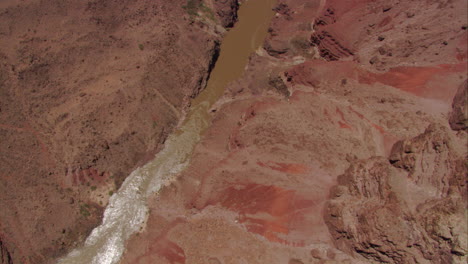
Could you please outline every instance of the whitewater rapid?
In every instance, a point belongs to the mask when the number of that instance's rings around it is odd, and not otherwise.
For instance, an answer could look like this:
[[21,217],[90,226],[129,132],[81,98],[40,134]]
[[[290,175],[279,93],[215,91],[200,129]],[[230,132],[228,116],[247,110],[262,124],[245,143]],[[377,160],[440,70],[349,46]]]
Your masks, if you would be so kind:
[[166,140],[163,150],[157,154],[153,160],[132,172],[126,179],[118,191],[110,197],[109,203],[104,212],[102,223],[92,231],[82,247],[73,250],[66,256],[58,261],[59,264],[111,264],[118,263],[124,253],[126,241],[134,234],[144,229],[145,223],[149,213],[147,202],[149,197],[156,194],[162,187],[175,179],[189,164],[191,154],[205,131],[211,123],[210,107],[223,95],[224,89],[228,84],[241,76],[244,71],[249,57],[262,43],[266,35],[269,22],[274,14],[272,10],[277,0],[251,0],[242,4],[238,13],[239,20],[233,29],[228,32],[221,45],[220,55],[204,91],[194,100],[188,113],[181,125]]

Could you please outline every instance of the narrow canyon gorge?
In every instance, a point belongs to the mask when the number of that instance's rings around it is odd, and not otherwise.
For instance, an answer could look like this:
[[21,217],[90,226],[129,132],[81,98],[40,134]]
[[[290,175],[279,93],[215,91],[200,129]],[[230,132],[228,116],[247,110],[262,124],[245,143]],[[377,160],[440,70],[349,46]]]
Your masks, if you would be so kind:
[[58,263],[63,264],[242,264],[329,264],[350,263],[437,264],[466,263],[468,251],[467,187],[468,69],[468,2],[464,0],[143,0],[0,0],[0,264]]

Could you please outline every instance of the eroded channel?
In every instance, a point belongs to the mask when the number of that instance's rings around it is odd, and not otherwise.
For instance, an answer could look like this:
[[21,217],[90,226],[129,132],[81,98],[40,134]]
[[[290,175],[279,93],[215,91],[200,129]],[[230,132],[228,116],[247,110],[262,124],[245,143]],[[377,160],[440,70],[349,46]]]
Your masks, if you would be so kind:
[[185,119],[176,131],[168,139],[163,150],[150,162],[132,172],[124,182],[119,190],[110,198],[109,203],[104,213],[102,224],[94,229],[82,247],[74,250],[65,257],[59,260],[59,264],[105,264],[118,263],[125,249],[125,244],[131,235],[143,229],[148,215],[147,198],[159,191],[164,185],[172,180],[188,166],[192,152],[211,122],[211,117],[208,113],[210,108],[222,94],[227,84],[240,77],[243,72],[249,56],[253,52],[260,46],[266,36],[269,23],[274,14],[272,10],[276,0],[249,0],[240,7],[238,15],[239,19],[234,28],[230,30],[223,40],[221,46],[220,55],[212,72],[206,88],[194,101]]

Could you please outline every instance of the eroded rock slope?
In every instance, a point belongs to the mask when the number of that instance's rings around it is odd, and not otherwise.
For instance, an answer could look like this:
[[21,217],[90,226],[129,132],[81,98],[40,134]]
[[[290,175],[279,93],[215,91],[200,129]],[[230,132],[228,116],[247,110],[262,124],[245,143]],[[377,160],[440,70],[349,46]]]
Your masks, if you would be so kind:
[[1,1],[0,6],[0,230],[0,263],[47,263],[78,245],[100,221],[102,210],[110,196],[132,170],[153,156],[160,148],[168,134],[183,116],[190,98],[196,96],[204,86],[217,56],[219,42],[225,26],[232,25],[236,17],[237,1],[149,1],[143,0],[133,1],[43,1],[30,0],[26,1]]
[[224,95],[212,109],[213,123],[196,149],[189,167],[178,179],[149,201],[151,212],[146,229],[129,242],[123,263],[377,263],[464,263],[466,259],[466,172],[466,131],[462,127],[466,120],[465,103],[467,64],[466,1],[398,1],[280,0],[274,10],[277,14],[270,24],[269,35],[262,48],[252,55],[243,77],[229,85]]

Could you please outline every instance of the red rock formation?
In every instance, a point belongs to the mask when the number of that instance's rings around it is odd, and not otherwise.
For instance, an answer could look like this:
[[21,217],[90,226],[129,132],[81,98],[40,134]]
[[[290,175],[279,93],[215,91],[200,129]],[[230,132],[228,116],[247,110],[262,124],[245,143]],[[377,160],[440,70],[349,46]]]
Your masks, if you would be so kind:
[[[148,218],[150,229],[132,240],[122,263],[134,263],[138,257],[153,252],[140,248],[166,230],[168,239],[183,249],[187,262],[194,263],[243,263],[464,263],[467,251],[465,216],[466,204],[466,135],[464,131],[454,132],[447,128],[450,104],[466,72],[466,31],[462,27],[466,14],[461,11],[467,5],[462,1],[303,1],[281,0],[275,9],[277,13],[271,24],[264,48],[251,57],[243,77],[229,86],[225,95],[212,110],[213,123],[195,151],[189,169],[180,175],[179,179],[150,202],[153,214]],[[178,217],[187,220],[172,229],[163,227]],[[453,109],[461,109],[460,91],[455,100]]]
[[389,159],[377,158],[357,162],[338,178],[338,184],[331,192],[331,198],[325,218],[338,247],[351,253],[357,253],[367,259],[385,263],[460,263],[467,253],[466,235],[465,215],[467,192],[466,168],[463,164],[466,157],[460,156],[453,144],[457,142],[446,127],[431,125],[424,133],[410,140],[400,141],[395,144]]
[[[122,263],[291,263],[465,263],[467,256],[466,80],[467,61],[466,0],[418,0],[414,1],[362,0],[279,0],[264,46],[250,57],[247,69],[240,79],[230,84],[224,95],[210,111],[213,121],[194,153],[188,169],[148,201],[150,212],[145,229],[129,241]],[[203,88],[217,53],[218,33],[236,20],[237,1],[153,1],[137,0],[114,4],[107,0],[66,6],[46,1],[40,6],[34,1],[27,1],[15,7],[0,2],[0,55],[4,63],[0,64],[0,138],[8,143],[0,145],[0,257],[3,262],[42,263],[63,253],[98,223],[101,210],[98,194],[112,181],[121,182],[132,168],[150,158],[161,146],[189,102]]]

